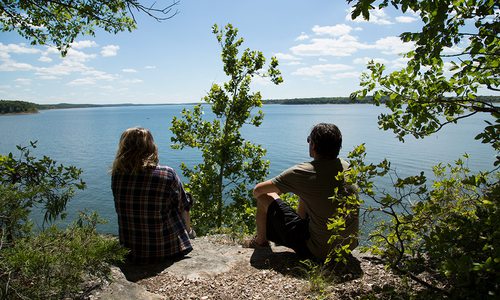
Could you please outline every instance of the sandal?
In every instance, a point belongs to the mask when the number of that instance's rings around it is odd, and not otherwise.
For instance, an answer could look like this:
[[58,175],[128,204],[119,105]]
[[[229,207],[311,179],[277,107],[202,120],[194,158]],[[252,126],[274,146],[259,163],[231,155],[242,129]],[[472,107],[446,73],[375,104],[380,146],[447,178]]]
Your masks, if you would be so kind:
[[263,243],[259,243],[257,242],[257,238],[255,235],[254,237],[243,240],[242,245],[243,248],[251,248],[255,249],[268,248],[270,247],[270,245],[268,241],[266,241]]

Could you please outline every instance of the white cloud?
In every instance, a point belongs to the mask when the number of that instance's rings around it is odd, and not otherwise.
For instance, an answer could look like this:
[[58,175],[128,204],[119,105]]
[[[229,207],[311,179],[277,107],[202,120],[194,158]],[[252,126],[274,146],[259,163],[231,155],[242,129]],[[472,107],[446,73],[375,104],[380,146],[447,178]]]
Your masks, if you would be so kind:
[[116,56],[118,51],[120,47],[116,45],[109,45],[102,47],[101,51],[101,55],[104,57],[107,57]]
[[111,74],[105,72],[92,69],[89,69],[81,73],[87,76],[92,76],[90,77],[97,79],[95,80],[104,81],[102,80],[110,81],[115,80],[117,77],[115,75]]
[[300,44],[296,46],[291,47],[290,49],[293,54],[301,56],[336,56],[340,57],[345,56],[349,56],[356,52],[360,49],[364,49],[369,48],[365,44],[358,42],[357,38],[353,36],[348,35],[344,35],[340,37],[335,39],[312,39],[309,44]]
[[156,69],[156,66],[148,65],[149,66],[145,66],[145,69]]
[[92,85],[96,84],[96,80],[95,79],[90,77],[85,77],[87,78],[82,78],[76,79],[68,83],[67,85],[73,86],[88,85]]
[[81,73],[86,76],[85,77],[76,79],[71,81],[67,85],[73,86],[90,85],[94,85],[98,83],[99,82],[100,84],[103,80],[110,81],[114,80],[117,77],[113,75],[108,73],[96,70],[88,70],[84,72]]
[[66,57],[65,56],[64,60],[69,60],[81,62],[85,62],[96,57],[96,55],[94,54],[88,54],[84,52],[69,48]]
[[276,53],[275,56],[278,60],[293,61],[297,61],[302,59],[300,58],[290,54],[280,53]]
[[5,52],[0,51],[0,60],[4,60],[3,61],[10,59],[10,57],[9,53],[5,51]]
[[354,78],[359,78],[361,73],[356,71],[351,71],[353,72],[345,72],[334,74],[328,78],[332,79],[331,80],[345,79]]
[[122,81],[127,84],[134,84],[141,83],[144,81],[141,79],[129,79]]
[[61,63],[48,67],[42,67],[37,69],[35,74],[38,76],[47,77],[58,77],[72,74],[73,73],[80,73],[89,69],[81,62],[65,59]]
[[382,53],[387,54],[397,54],[397,55],[406,53],[414,49],[414,43],[410,42],[404,43],[399,37],[393,36],[387,36],[389,37],[382,38],[376,41],[372,47],[376,49],[382,50]]
[[343,24],[336,24],[338,25],[330,26],[321,26],[315,25],[312,29],[313,32],[318,35],[327,35],[337,37],[337,36],[341,36],[349,34],[352,30],[353,28],[350,26]]
[[394,19],[399,23],[412,23],[417,21],[418,19],[414,17],[408,16],[399,16]]
[[122,72],[127,73],[137,73],[137,70],[129,68],[124,68],[126,69],[122,69]]
[[25,78],[18,78],[13,81],[15,82],[22,85],[30,85],[32,81],[31,79]]
[[396,59],[389,62],[391,63],[387,64],[393,69],[399,70],[406,67],[409,60],[409,59],[404,57],[400,57]]
[[365,57],[361,57],[353,60],[353,63],[356,64],[363,65],[367,65],[368,63],[369,62],[373,60],[374,62],[384,64],[388,64],[389,62],[388,60],[381,58]]
[[257,85],[264,86],[268,86],[272,84],[272,83],[268,77],[267,77],[256,76],[252,78],[252,84]]
[[39,75],[38,78],[44,80],[53,80],[58,79],[58,77],[50,75]]
[[38,60],[42,62],[52,62],[52,59],[49,57],[44,55],[42,56],[38,59]]
[[309,39],[309,36],[303,32],[294,40],[299,41],[303,41]]
[[341,73],[345,71],[349,71],[353,69],[353,67],[348,65],[342,64],[322,64],[318,65],[312,65],[314,66],[299,68],[291,74],[295,75],[311,77],[323,77],[329,74],[337,74]]
[[450,48],[451,47],[444,47],[443,50],[442,54],[447,55],[452,55],[461,53],[465,50],[464,49],[458,46],[454,45],[454,46]]
[[25,44],[8,44],[6,45],[0,42],[0,52],[3,53],[25,54],[33,54],[40,53],[40,50],[30,47],[26,47]]
[[365,20],[361,13],[356,19],[352,20],[351,18],[351,14],[353,9],[352,7],[348,12],[345,19],[349,21],[360,23],[367,22],[374,24],[383,25],[388,25],[393,24],[393,23],[384,11],[381,9],[376,8],[370,11],[369,21]]
[[0,65],[0,71],[10,72],[17,71],[30,71],[35,69],[35,67],[30,64],[24,63],[20,63],[10,60],[6,60],[1,64]]
[[86,48],[95,47],[99,45],[94,41],[86,40],[82,40],[84,41],[80,41],[71,43],[71,47],[75,49],[82,49]]

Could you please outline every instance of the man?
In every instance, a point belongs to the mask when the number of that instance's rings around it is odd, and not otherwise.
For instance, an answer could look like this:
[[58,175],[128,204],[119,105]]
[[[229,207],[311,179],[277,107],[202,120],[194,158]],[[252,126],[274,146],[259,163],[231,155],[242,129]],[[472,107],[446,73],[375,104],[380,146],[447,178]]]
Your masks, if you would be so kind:
[[[253,239],[246,241],[244,246],[252,248],[268,247],[270,241],[290,247],[300,256],[304,258],[315,258],[325,260],[332,246],[327,243],[332,233],[327,228],[328,219],[336,213],[339,203],[337,199],[331,199],[336,187],[348,192],[354,192],[352,187],[347,187],[341,182],[335,178],[338,173],[348,169],[348,163],[338,157],[342,142],[342,134],[335,124],[320,123],[314,126],[307,140],[309,144],[309,154],[314,161],[299,164],[287,169],[276,177],[256,185],[253,192],[257,202],[257,212],[256,216],[257,234]],[[347,219],[346,230],[340,234],[343,238],[342,244],[349,243],[351,234],[357,234],[358,226],[358,213]],[[299,196],[298,208],[296,212],[279,198],[279,194],[290,192]],[[357,239],[354,239],[351,249],[357,246]]]

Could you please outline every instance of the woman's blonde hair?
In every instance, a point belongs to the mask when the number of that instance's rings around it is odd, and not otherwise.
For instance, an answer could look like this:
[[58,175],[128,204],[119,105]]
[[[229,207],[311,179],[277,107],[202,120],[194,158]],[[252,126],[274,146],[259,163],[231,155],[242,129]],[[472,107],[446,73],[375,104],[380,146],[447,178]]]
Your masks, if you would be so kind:
[[158,156],[158,149],[151,133],[148,129],[136,127],[134,128],[130,128],[124,131],[121,136],[117,152],[112,169],[112,174],[120,173],[124,174],[128,173],[133,174],[139,173],[147,168],[153,168],[157,166],[159,161]]

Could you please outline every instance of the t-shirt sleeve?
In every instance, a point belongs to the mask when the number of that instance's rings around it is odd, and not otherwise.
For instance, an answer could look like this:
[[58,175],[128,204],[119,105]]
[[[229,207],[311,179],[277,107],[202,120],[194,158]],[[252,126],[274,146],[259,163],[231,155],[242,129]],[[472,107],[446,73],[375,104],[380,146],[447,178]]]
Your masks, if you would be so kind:
[[299,164],[284,171],[277,176],[271,179],[271,182],[278,187],[279,190],[283,193],[295,192],[297,186],[301,186],[300,182],[301,180]]

